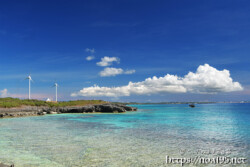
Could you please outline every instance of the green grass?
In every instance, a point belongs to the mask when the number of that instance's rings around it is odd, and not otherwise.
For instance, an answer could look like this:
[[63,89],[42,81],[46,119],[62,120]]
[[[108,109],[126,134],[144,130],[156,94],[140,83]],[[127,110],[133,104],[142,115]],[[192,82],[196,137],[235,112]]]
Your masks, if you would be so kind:
[[100,100],[84,100],[68,101],[64,101],[56,103],[48,102],[40,100],[30,99],[32,100],[24,99],[13,98],[7,97],[9,98],[0,98],[0,108],[9,108],[25,106],[44,106],[57,107],[74,106],[80,106],[96,104],[102,104],[107,103],[107,102]]

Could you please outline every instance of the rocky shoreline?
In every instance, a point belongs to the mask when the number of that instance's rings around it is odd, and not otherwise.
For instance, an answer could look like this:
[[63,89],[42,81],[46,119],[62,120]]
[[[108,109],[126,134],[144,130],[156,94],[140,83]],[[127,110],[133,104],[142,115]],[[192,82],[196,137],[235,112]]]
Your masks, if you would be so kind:
[[107,104],[93,105],[81,106],[77,106],[57,107],[53,107],[41,106],[37,107],[33,106],[26,106],[18,108],[0,108],[0,118],[22,117],[27,116],[34,116],[50,114],[72,113],[123,113],[127,111],[137,111],[137,108],[124,105],[120,104],[116,104],[108,103]]

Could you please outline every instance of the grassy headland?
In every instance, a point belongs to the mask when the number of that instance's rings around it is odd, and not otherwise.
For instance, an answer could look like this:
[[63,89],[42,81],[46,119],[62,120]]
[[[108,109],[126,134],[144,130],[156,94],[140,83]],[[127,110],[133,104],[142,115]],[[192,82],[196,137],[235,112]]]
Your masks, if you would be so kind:
[[13,98],[7,97],[9,98],[0,98],[0,108],[10,108],[26,106],[42,106],[57,107],[74,106],[83,106],[87,105],[102,104],[107,103],[107,102],[100,100],[85,100],[67,101],[58,102],[56,103],[52,102],[48,102],[40,100],[30,99],[32,100],[24,99]]

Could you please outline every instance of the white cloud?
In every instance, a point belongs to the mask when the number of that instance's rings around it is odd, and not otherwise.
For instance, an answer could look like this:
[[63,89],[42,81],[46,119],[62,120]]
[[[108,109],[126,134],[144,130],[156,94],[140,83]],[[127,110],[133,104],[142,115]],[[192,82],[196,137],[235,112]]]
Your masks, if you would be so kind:
[[108,66],[112,65],[113,62],[115,62],[119,63],[120,61],[121,60],[117,57],[110,57],[104,56],[106,57],[101,58],[101,61],[96,63],[98,66]]
[[119,68],[108,68],[110,67],[106,68],[98,74],[103,77],[111,76],[115,76],[123,73],[123,69]]
[[5,97],[9,96],[8,90],[6,89],[4,89],[0,91],[1,95],[0,94],[1,97]]
[[135,73],[135,70],[130,70],[124,71],[123,69],[119,68],[113,68],[108,67],[104,69],[104,70],[99,73],[99,75],[103,77],[114,76],[121,74],[131,74]]
[[136,72],[135,70],[128,70],[123,73],[125,74],[132,74]]
[[95,56],[90,56],[86,57],[87,62],[88,61],[92,61],[91,60],[95,59]]
[[204,65],[200,65],[195,73],[190,72],[183,77],[179,77],[175,75],[168,74],[163,77],[156,77],[148,78],[141,82],[129,82],[129,84],[125,86],[115,87],[103,87],[95,86],[84,88],[77,93],[73,93],[70,95],[74,97],[77,96],[105,96],[110,97],[129,96],[134,94],[137,95],[146,95],[164,93],[185,93],[189,92],[190,93],[209,94],[213,94],[221,92],[226,92],[239,91],[244,89],[238,82],[234,82],[230,76],[230,72],[228,70],[224,70],[220,71],[215,68],[206,64]]
[[89,53],[93,53],[91,54],[95,53],[95,49],[93,48],[94,49],[86,48],[85,51]]

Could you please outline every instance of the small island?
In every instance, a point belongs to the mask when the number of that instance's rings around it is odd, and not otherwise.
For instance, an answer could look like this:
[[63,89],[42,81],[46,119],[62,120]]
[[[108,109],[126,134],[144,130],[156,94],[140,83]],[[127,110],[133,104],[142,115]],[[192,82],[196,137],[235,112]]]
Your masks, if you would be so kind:
[[51,102],[47,102],[45,101],[32,99],[32,100],[13,98],[0,98],[0,118],[22,117],[27,116],[36,116],[50,114],[73,113],[123,113],[127,111],[136,111],[137,109],[138,108],[128,106],[123,104],[113,103],[100,100],[79,100],[73,101]]

